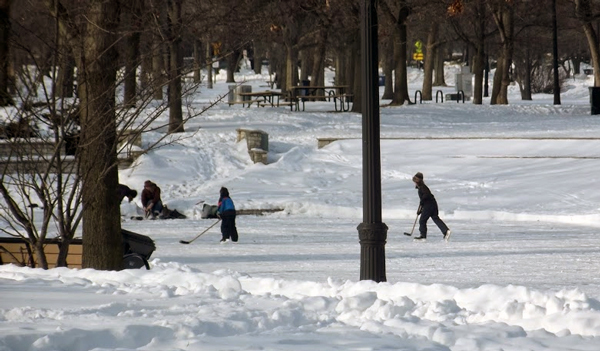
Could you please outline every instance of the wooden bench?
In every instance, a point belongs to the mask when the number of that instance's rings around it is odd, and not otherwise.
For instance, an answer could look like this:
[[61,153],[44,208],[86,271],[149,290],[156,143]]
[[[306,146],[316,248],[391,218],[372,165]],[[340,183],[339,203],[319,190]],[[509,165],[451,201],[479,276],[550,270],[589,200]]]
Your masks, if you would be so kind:
[[[149,237],[122,229],[123,243],[123,258],[124,268],[129,269],[135,269],[145,267],[150,270],[148,260],[156,248],[153,240]],[[22,238],[8,237],[0,237],[0,264],[14,264],[20,266],[26,266],[34,268],[39,267],[37,256],[28,241]],[[66,260],[68,268],[82,268],[82,239],[75,238],[71,242]],[[60,239],[46,239],[44,242],[44,250],[49,268],[55,268],[58,256]]]
[[[37,257],[28,242],[20,238],[0,238],[0,264],[14,264],[20,266],[28,266],[34,268],[39,267]],[[67,257],[67,266],[70,268],[82,268],[82,250],[81,239],[74,239],[69,246],[69,251]],[[47,239],[44,243],[44,250],[49,268],[54,268],[58,257],[60,240],[54,239]]]
[[[251,103],[257,103],[257,105],[260,103],[264,103],[265,101],[264,99],[260,98],[259,99],[255,99],[239,101],[228,102],[229,106],[235,105],[236,104],[240,104],[244,107],[249,107],[253,104]],[[249,106],[244,106],[247,105]]]
[[296,111],[300,111],[300,101],[302,104],[302,111],[305,111],[305,101],[311,101],[316,100],[323,101],[323,100],[331,102],[333,100],[335,111],[344,112],[348,112],[350,109],[350,102],[354,96],[351,94],[336,94],[332,91],[330,91],[329,94],[323,95],[303,95],[295,97],[294,103],[296,107]]

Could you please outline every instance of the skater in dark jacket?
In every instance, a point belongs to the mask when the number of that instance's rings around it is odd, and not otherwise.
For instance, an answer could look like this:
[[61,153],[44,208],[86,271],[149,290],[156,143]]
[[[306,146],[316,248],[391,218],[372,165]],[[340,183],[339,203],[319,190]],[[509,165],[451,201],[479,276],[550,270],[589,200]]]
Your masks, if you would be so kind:
[[230,196],[227,188],[223,187],[220,190],[220,196],[218,204],[217,214],[222,221],[221,226],[222,238],[219,242],[224,243],[230,240],[234,242],[238,242],[238,235],[235,221],[236,217],[236,212],[234,204]]
[[122,201],[126,196],[128,199],[130,203],[137,195],[137,191],[132,189],[127,186],[123,184],[118,184],[117,193],[117,198],[119,203],[122,203]]
[[418,189],[418,194],[420,201],[420,205],[416,215],[421,215],[419,222],[419,226],[420,236],[415,238],[415,240],[425,240],[427,236],[427,221],[431,218],[441,231],[446,241],[449,240],[451,232],[444,222],[439,218],[437,201],[429,189],[425,184],[423,180],[423,174],[419,171],[412,179],[415,184],[416,189]]

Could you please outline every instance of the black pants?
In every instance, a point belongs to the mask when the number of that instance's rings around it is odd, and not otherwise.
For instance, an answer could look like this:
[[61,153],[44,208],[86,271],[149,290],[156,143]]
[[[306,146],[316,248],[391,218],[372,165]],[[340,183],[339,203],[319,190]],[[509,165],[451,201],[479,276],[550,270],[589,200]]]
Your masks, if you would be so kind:
[[235,210],[230,210],[224,212],[220,214],[221,220],[221,226],[222,238],[225,240],[229,239],[234,242],[238,242],[238,235],[235,220],[236,218],[236,214]]
[[448,228],[444,222],[439,218],[437,202],[431,202],[423,205],[421,215],[419,222],[420,226],[419,225],[420,237],[427,237],[427,221],[431,218],[441,231],[444,235],[448,230]]

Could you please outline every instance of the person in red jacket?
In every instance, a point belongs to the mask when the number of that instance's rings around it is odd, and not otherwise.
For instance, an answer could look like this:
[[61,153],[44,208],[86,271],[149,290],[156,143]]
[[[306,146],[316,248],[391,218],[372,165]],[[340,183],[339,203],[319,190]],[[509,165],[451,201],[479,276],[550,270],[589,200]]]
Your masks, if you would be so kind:
[[144,184],[144,188],[142,192],[141,197],[142,205],[146,214],[146,218],[150,217],[154,219],[159,215],[160,215],[163,209],[163,206],[161,198],[161,189],[154,183],[147,179]]

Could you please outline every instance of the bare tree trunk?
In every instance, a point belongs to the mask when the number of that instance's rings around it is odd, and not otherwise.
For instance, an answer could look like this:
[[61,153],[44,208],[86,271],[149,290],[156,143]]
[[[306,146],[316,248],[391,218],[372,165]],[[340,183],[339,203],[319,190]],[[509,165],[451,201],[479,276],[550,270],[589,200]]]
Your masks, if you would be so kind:
[[206,65],[207,73],[207,88],[209,89],[213,89],[213,74],[212,59],[211,52],[210,41],[208,38],[206,41],[206,57],[207,67]]
[[446,86],[445,78],[444,74],[445,70],[444,64],[445,44],[441,44],[436,47],[435,52],[435,65],[434,72],[435,70],[433,86]]
[[401,6],[397,22],[394,29],[394,35],[396,41],[394,51],[394,56],[396,65],[395,70],[395,78],[394,97],[390,105],[402,105],[406,102],[410,102],[408,87],[407,62],[407,27],[406,22],[410,11],[404,0],[402,0],[400,6]]
[[239,52],[236,50],[228,55],[226,58],[227,66],[227,76],[226,83],[235,83],[235,72],[237,71],[239,60],[238,61],[239,56]]
[[[327,32],[327,28],[320,28],[318,36],[319,34],[317,45],[313,51],[313,63],[311,71],[312,78],[311,83],[312,86],[324,86],[325,81],[324,72],[325,67],[324,67],[326,48],[328,36]],[[324,27],[327,23],[323,23]]]
[[432,101],[432,84],[434,64],[434,60],[435,58],[434,53],[437,39],[438,35],[439,24],[437,21],[433,21],[430,26],[430,28],[427,39],[426,46],[425,58],[424,67],[424,78],[422,88],[422,99],[426,101]]
[[182,105],[181,68],[183,64],[183,59],[181,51],[182,14],[181,10],[182,6],[182,0],[168,0],[168,8],[169,18],[168,18],[170,38],[170,59],[169,82],[169,124],[168,133],[177,133],[184,132]]
[[160,36],[155,33],[153,46],[152,53],[152,87],[153,99],[158,100],[163,100],[163,87],[164,83],[163,68],[163,47]]
[[86,15],[90,23],[82,39],[84,43],[82,55],[79,56],[78,69],[79,95],[81,103],[81,159],[83,210],[83,268],[93,268],[101,270],[119,270],[123,268],[123,251],[120,221],[120,208],[114,193],[118,183],[116,140],[115,94],[116,86],[117,58],[116,46],[117,38],[113,31],[105,30],[109,28],[117,28],[119,20],[119,0],[97,0],[92,2]]
[[10,20],[10,12],[12,0],[2,0],[0,3],[0,106],[15,105],[9,91],[9,85],[10,81],[9,76],[9,40],[11,27]]
[[285,26],[283,28],[283,39],[286,53],[285,64],[285,80],[283,85],[286,91],[292,87],[297,85],[299,79],[297,66],[298,56],[298,50],[296,47],[298,40],[299,32],[297,18],[293,17],[287,19]]
[[483,92],[484,61],[485,57],[483,42],[479,42],[477,46],[473,60],[474,60],[473,69],[474,77],[475,81],[473,93],[473,104],[482,104]]
[[391,100],[393,97],[393,73],[394,65],[393,46],[391,42],[391,38],[388,36],[387,38],[381,41],[380,54],[382,65],[383,73],[385,78],[384,85],[384,91],[381,99]]
[[252,57],[253,61],[253,69],[255,73],[257,75],[262,73],[262,65],[263,61],[265,58],[265,44],[261,42],[255,41],[253,43],[253,53]]
[[309,53],[310,49],[303,49],[305,50],[300,50],[298,53],[298,58],[300,63],[299,67],[300,69],[299,78],[299,82],[306,81],[308,81],[310,77],[310,66],[308,56],[310,56]]
[[492,93],[492,103],[497,104],[508,104],[508,87],[510,84],[510,75],[509,71],[511,66],[512,60],[514,40],[513,35],[513,13],[511,5],[500,4],[493,12],[494,18],[499,30],[502,45],[500,57],[498,61],[498,65],[494,79],[494,85]]
[[201,50],[202,44],[200,40],[196,39],[195,39],[193,43],[193,51],[194,63],[193,76],[193,80],[195,84],[201,83],[202,79],[201,74],[202,61],[201,56]]
[[124,97],[123,101],[125,107],[135,107],[137,95],[137,69],[139,65],[140,55],[140,49],[141,23],[136,19],[140,9],[139,0],[131,0],[125,3],[126,5],[124,9],[124,19],[126,23],[127,32],[126,35],[126,44],[124,48],[125,71],[124,86]]
[[501,86],[502,77],[502,73],[504,69],[505,60],[501,55],[497,60],[496,69],[496,73],[494,76],[492,83],[492,92],[490,98],[490,104],[494,105],[498,103],[498,97],[500,92]]
[[74,89],[73,87],[74,83],[74,70],[75,62],[72,55],[71,50],[67,43],[65,43],[65,38],[59,38],[59,44],[58,63],[59,67],[56,88],[56,95],[61,98],[68,98],[73,97]]
[[350,67],[352,69],[352,73],[349,77],[349,84],[352,88],[353,102],[351,111],[357,113],[362,113],[363,111],[362,101],[361,70],[361,59],[360,61],[361,45],[360,33],[361,32],[357,31],[351,46],[348,55],[351,59],[350,63]]
[[152,66],[152,62],[153,58],[151,53],[152,53],[151,45],[152,45],[151,41],[145,33],[141,38],[141,65],[140,82],[141,90],[144,91],[150,88],[153,73]]
[[477,0],[477,14],[476,18],[477,24],[475,48],[475,54],[473,60],[473,70],[474,75],[473,104],[482,104],[483,100],[483,84],[485,64],[485,4],[483,0]]
[[151,0],[150,3],[152,7],[152,17],[150,23],[150,29],[152,33],[152,51],[152,92],[154,100],[164,100],[163,87],[165,84],[165,76],[164,72],[166,67],[165,60],[165,52],[163,35],[166,19],[165,13],[166,11],[166,7],[162,1],[156,0]]
[[592,62],[594,78],[594,86],[599,88],[600,84],[600,54],[599,49],[597,43],[598,42],[597,35],[591,23],[585,23],[583,26],[584,32],[588,41],[591,57]]

